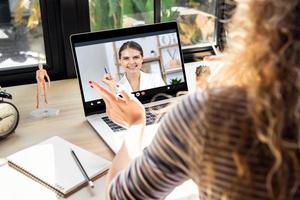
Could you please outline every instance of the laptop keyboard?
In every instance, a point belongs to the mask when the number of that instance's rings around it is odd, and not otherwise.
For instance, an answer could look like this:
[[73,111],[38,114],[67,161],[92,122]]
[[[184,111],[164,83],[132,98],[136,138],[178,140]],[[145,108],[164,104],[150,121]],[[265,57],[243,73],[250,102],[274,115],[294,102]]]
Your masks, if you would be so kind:
[[118,125],[113,122],[106,116],[104,117],[102,117],[102,118],[107,125],[115,132],[121,131],[126,129]]
[[[144,110],[146,110],[146,125],[150,125],[159,122],[164,114],[165,113],[159,114],[159,116],[155,113],[154,112],[159,110],[167,106],[169,104],[167,103],[163,104],[150,107],[148,107]],[[117,132],[119,131],[126,130],[126,129],[118,125],[113,122],[106,116],[104,117],[102,117],[102,118],[107,125],[114,131],[112,132]]]

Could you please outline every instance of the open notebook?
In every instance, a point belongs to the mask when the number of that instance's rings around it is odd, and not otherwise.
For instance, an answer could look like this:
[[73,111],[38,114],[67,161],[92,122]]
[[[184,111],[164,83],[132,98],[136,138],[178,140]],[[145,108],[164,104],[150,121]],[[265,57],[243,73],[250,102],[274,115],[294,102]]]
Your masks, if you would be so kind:
[[68,142],[59,137],[55,136],[43,142],[20,151],[9,156],[7,158],[9,165],[20,172],[51,189],[61,196],[67,197],[87,185],[87,183],[81,172],[71,154],[71,149],[75,152],[81,162],[89,177],[94,180],[103,175],[110,166],[111,162],[104,159],[79,147]]

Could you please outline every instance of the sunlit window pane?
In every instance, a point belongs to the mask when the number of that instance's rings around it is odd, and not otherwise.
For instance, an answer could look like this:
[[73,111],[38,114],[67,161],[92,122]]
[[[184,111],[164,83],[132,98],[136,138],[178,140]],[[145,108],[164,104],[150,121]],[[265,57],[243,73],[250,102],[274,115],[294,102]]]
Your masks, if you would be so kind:
[[127,27],[153,23],[153,15],[154,17],[153,8],[153,0],[94,0],[89,0],[89,7],[90,21],[91,31],[95,31],[109,29]]
[[177,20],[179,28],[180,33],[180,37],[183,48],[191,48],[204,46],[209,45],[215,42],[215,8],[216,0],[161,0],[161,21],[164,22],[168,21]]
[[9,68],[14,67],[20,68],[21,67],[30,67],[39,63],[44,63],[46,62],[44,45],[43,32],[41,21],[41,17],[40,6],[39,0],[1,0],[0,3],[0,70]]

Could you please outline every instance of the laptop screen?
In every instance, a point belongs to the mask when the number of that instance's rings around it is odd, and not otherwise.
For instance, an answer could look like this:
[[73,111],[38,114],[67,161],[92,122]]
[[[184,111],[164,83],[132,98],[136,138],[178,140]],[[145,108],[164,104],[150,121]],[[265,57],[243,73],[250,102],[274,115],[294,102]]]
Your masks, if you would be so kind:
[[179,91],[187,90],[186,80],[177,26],[175,22],[150,25],[92,33],[87,33],[72,35],[71,40],[76,69],[78,77],[85,111],[86,115],[97,113],[105,110],[105,106],[101,96],[93,89],[88,84],[89,80],[93,80],[105,87],[113,91],[115,83],[123,85],[126,90],[132,93],[143,103],[151,101],[154,96],[159,93],[174,95]]

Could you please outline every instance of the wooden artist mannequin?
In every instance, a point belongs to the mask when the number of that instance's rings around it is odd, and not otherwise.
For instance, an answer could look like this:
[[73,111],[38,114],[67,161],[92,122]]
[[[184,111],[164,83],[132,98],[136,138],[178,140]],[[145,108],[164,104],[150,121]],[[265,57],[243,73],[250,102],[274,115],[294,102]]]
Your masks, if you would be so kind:
[[39,104],[40,90],[43,89],[44,95],[44,100],[46,104],[48,103],[47,98],[47,89],[45,76],[48,82],[48,86],[50,87],[50,79],[48,75],[46,70],[44,69],[43,68],[43,64],[40,63],[38,66],[38,70],[36,72],[37,88],[37,97],[36,95],[37,101],[36,107],[37,109],[39,108]]

